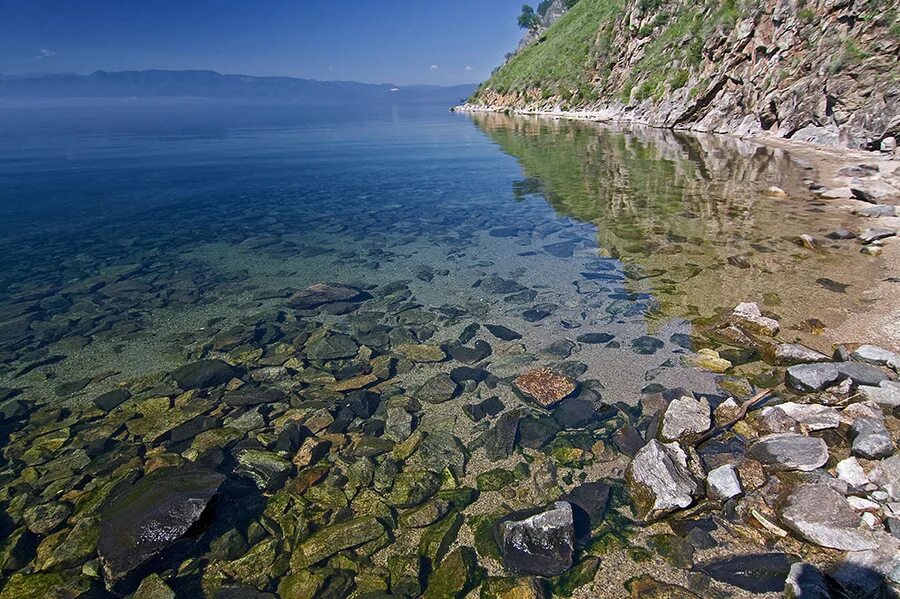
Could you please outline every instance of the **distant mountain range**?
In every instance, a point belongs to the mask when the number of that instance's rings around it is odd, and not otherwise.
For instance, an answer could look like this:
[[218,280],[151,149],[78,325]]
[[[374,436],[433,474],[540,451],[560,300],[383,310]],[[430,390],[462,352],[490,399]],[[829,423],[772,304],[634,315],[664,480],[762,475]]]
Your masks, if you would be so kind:
[[0,99],[121,98],[143,98],[184,97],[238,100],[268,100],[307,104],[410,103],[441,103],[454,104],[471,95],[475,88],[474,84],[445,87],[424,85],[402,86],[339,81],[323,81],[285,77],[259,77],[240,75],[224,75],[213,71],[191,70],[180,71],[162,70],[115,72],[97,71],[89,75],[67,74],[48,74],[29,76],[0,75]]

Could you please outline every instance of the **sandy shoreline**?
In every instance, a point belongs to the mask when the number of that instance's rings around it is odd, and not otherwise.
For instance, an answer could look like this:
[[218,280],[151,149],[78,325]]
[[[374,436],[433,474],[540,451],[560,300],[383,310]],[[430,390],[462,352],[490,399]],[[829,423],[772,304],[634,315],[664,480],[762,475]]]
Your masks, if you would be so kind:
[[[809,187],[822,186],[822,192],[818,194],[839,212],[848,213],[874,204],[855,199],[850,189],[860,189],[873,195],[878,204],[900,205],[900,154],[889,155],[880,152],[857,150],[835,146],[828,146],[776,137],[744,136],[718,132],[703,132],[709,135],[723,135],[787,151],[810,165],[815,176]],[[843,343],[856,344],[871,342],[874,337],[880,339],[894,351],[900,351],[900,237],[895,236],[881,241],[884,276],[861,294],[862,298],[878,308],[864,313],[847,314],[847,318],[839,325],[830,330],[830,337]],[[612,118],[607,114],[598,112],[534,111],[510,111],[506,109],[463,105],[451,109],[457,112],[509,112],[513,115],[584,121],[603,125],[632,126],[671,129],[633,120]],[[900,230],[900,207],[897,216],[866,219],[870,228]],[[863,178],[849,176],[841,170],[862,164],[877,166],[879,171]],[[698,133],[685,129],[685,133]]]

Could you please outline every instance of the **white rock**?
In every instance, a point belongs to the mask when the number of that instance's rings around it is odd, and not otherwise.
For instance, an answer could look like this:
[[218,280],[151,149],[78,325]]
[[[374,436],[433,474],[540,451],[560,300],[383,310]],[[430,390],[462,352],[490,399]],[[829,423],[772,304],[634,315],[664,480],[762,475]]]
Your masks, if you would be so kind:
[[857,390],[861,397],[868,401],[873,402],[881,406],[892,408],[900,406],[900,383],[893,381],[882,381],[877,387],[873,386],[859,386]]
[[640,517],[648,521],[656,519],[676,510],[689,507],[700,492],[700,487],[690,472],[687,465],[687,454],[675,443],[663,444],[652,438],[646,445],[639,450],[626,470],[626,480]]
[[877,365],[883,365],[887,364],[891,361],[897,359],[897,354],[888,350],[872,345],[862,345],[851,353],[851,357],[857,360]]
[[699,434],[707,431],[711,427],[710,408],[707,398],[695,399],[691,397],[681,397],[670,402],[663,415],[660,436],[664,441],[676,441],[688,435]]
[[874,530],[878,528],[881,523],[877,516],[871,512],[867,512],[862,515],[862,522],[871,529]]
[[721,500],[726,500],[739,495],[743,492],[735,467],[730,464],[726,464],[710,471],[707,476],[707,493],[711,498]]
[[757,304],[752,302],[746,302],[738,305],[731,314],[732,320],[759,332],[772,336],[776,335],[780,329],[780,325],[776,320],[763,316]]
[[844,481],[850,486],[860,488],[870,483],[869,479],[864,470],[855,457],[850,457],[839,462],[836,466],[836,470],[838,478]]
[[880,511],[880,507],[878,503],[872,501],[867,499],[855,496],[848,496],[847,501],[854,510],[865,512],[871,512],[876,513]]
[[810,431],[824,430],[839,427],[841,420],[840,414],[836,408],[815,404],[803,404],[792,402],[786,402],[775,406],[784,412],[790,417],[806,427]]
[[871,533],[862,528],[860,516],[851,508],[845,497],[835,490],[824,484],[805,484],[793,490],[780,507],[780,518],[785,525],[799,536],[809,542],[825,547],[847,551],[859,551],[875,549],[878,545]]

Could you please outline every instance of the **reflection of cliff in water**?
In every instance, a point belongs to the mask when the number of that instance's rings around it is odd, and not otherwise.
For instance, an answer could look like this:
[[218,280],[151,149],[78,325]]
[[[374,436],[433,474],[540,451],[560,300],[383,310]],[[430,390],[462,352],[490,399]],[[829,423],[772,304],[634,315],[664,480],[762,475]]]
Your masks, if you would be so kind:
[[[785,151],[721,136],[695,136],[657,129],[620,131],[581,122],[523,118],[497,114],[474,114],[475,123],[501,147],[520,161],[528,178],[513,190],[519,196],[538,190],[559,213],[597,225],[600,252],[623,260],[633,288],[653,292],[660,302],[662,317],[677,316],[697,321],[742,301],[754,300],[783,318],[799,337],[811,342],[811,319],[818,319],[834,327],[851,313],[867,310],[860,292],[879,278],[880,259],[860,255],[854,242],[830,242],[824,235],[838,227],[857,228],[856,219],[818,201],[807,190],[803,180],[811,171]],[[795,243],[800,234],[811,234],[819,240],[821,251],[812,251]],[[832,279],[851,285],[846,294],[827,289],[820,279]],[[791,197],[773,197],[767,190],[772,184],[784,188]]]

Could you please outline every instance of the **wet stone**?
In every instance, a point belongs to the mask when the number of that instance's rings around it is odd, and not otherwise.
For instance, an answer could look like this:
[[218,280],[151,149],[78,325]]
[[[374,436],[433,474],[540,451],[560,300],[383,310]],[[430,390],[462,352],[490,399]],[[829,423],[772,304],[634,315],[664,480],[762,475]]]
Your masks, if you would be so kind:
[[293,569],[298,570],[307,568],[343,550],[357,546],[377,538],[384,534],[385,530],[384,526],[374,517],[359,517],[323,528],[298,545],[291,557],[291,565]]
[[873,536],[860,528],[860,516],[849,504],[846,498],[827,484],[805,484],[793,490],[779,507],[779,516],[784,525],[806,541],[825,547],[848,551],[861,551],[875,548],[877,543]]
[[455,360],[467,364],[475,364],[489,357],[492,353],[492,347],[485,341],[481,340],[477,340],[471,348],[458,344],[452,344],[448,349],[450,356]]
[[427,471],[414,471],[410,472],[402,472],[397,475],[390,493],[386,499],[390,505],[401,508],[409,508],[418,506],[436,493],[440,487],[441,479],[437,474]]
[[748,455],[755,460],[765,465],[781,470],[791,470],[810,471],[821,467],[827,462],[829,455],[826,443],[821,439],[793,433],[777,433],[765,436],[753,443],[748,451]]
[[716,580],[753,593],[779,593],[783,591],[785,586],[785,581],[791,568],[793,560],[790,556],[782,553],[758,554],[741,555],[715,560],[696,565],[696,569]]
[[557,576],[572,567],[574,548],[574,529],[573,512],[570,504],[564,501],[559,501],[536,513],[530,514],[512,514],[500,520],[495,527],[495,534],[502,553],[504,566],[511,572],[544,576]]
[[415,397],[430,404],[439,404],[454,398],[459,391],[459,386],[450,376],[444,373],[440,373],[433,376],[424,383],[416,392]]
[[465,467],[468,460],[468,452],[460,440],[451,434],[443,432],[429,432],[418,446],[418,457],[426,468],[435,471],[441,471],[445,468],[448,468],[459,478],[465,474]]
[[72,508],[68,504],[55,502],[31,507],[23,513],[23,518],[28,529],[35,534],[43,536],[58,528],[69,516],[72,512]]
[[484,436],[484,445],[486,457],[491,461],[495,461],[509,457],[513,452],[516,442],[520,418],[520,414],[515,411],[510,411],[500,416],[497,420],[493,428],[486,432]]
[[791,565],[789,573],[785,581],[785,596],[794,599],[833,599],[833,594],[825,577],[820,570],[813,565],[801,562],[797,562]]
[[119,491],[102,512],[97,549],[107,582],[113,584],[154,556],[162,552],[191,529],[200,519],[208,505],[217,492],[225,477],[199,466],[184,467],[158,470]]
[[650,336],[642,336],[633,340],[631,343],[632,350],[636,353],[644,355],[652,355],[664,347],[664,343],[660,340]]
[[424,599],[460,599],[465,596],[467,592],[476,586],[481,578],[482,573],[478,565],[475,551],[469,547],[459,547],[445,557],[439,564],[429,579],[427,587],[423,596]]
[[477,423],[487,416],[495,416],[504,410],[504,406],[498,397],[494,396],[477,403],[464,404],[463,410],[470,419]]
[[546,368],[539,368],[526,371],[518,376],[513,383],[518,390],[535,401],[543,407],[551,407],[556,404],[575,391],[577,385],[570,378],[553,372]]
[[571,341],[566,339],[562,340],[558,340],[550,344],[544,351],[553,356],[561,358],[568,358],[575,347],[575,344]]
[[763,316],[757,304],[750,302],[739,304],[730,315],[730,319],[734,322],[752,331],[773,337],[780,331],[779,321]]
[[283,403],[288,403],[289,399],[288,395],[282,391],[277,389],[267,388],[266,389],[252,385],[244,385],[234,391],[228,392],[223,396],[222,402],[234,407],[243,406],[253,406],[280,402]]
[[102,394],[93,400],[94,405],[103,410],[109,412],[123,403],[131,397],[131,395],[129,391],[125,389],[115,389]]
[[350,358],[356,355],[358,350],[357,343],[349,336],[342,334],[331,334],[315,340],[306,345],[307,356],[311,359],[320,361],[335,360],[343,358]]
[[580,343],[589,344],[605,344],[613,340],[615,336],[607,333],[586,333],[578,336],[576,340]]
[[503,341],[514,341],[522,338],[522,335],[502,325],[486,324],[485,326],[492,335]]
[[269,491],[277,490],[283,486],[292,469],[292,463],[272,452],[250,449],[239,451],[236,457],[238,465],[235,469],[235,473],[250,479],[262,490]]
[[635,456],[626,470],[626,480],[639,517],[645,521],[655,520],[671,512],[688,507],[700,493],[700,488],[687,467],[687,457],[683,450],[675,443],[663,444],[651,439]]
[[202,360],[180,367],[171,373],[171,377],[182,390],[206,388],[222,385],[238,375],[238,370],[221,360]]
[[290,297],[287,302],[290,307],[298,309],[312,309],[325,304],[337,302],[342,302],[358,300],[364,297],[364,292],[357,288],[345,285],[325,284],[316,284],[310,286],[303,290],[299,291]]

